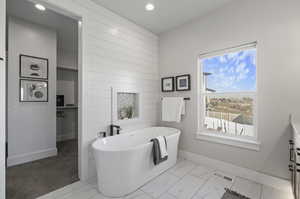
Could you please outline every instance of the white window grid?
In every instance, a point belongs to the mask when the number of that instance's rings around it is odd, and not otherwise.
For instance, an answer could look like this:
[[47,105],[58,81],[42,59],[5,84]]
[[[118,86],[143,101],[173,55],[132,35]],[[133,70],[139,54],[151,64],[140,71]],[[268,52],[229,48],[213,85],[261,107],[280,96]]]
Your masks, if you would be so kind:
[[[257,55],[256,58],[256,83],[255,81],[256,87],[256,91],[252,91],[226,92],[210,93],[206,92],[203,83],[203,71],[202,60],[208,58],[224,55],[230,53],[235,52],[252,49],[257,49],[257,42],[254,42],[245,44],[236,47],[226,48],[221,50],[213,51],[208,53],[200,54],[198,57],[198,97],[198,134],[207,135],[213,135],[223,137],[236,138],[253,141],[258,141],[257,124],[257,95],[258,91],[257,84],[258,79],[257,76],[258,71],[257,62]],[[206,107],[205,98],[207,97],[230,97],[237,98],[248,97],[253,99],[253,136],[240,135],[220,133],[219,131],[215,130],[209,130],[204,127]]]

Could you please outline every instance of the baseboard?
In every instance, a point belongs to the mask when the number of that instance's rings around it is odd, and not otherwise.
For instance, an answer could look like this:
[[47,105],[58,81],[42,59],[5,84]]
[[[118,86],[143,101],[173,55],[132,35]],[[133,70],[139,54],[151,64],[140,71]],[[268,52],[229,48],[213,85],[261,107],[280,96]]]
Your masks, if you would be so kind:
[[208,158],[208,157],[193,153],[181,150],[179,152],[179,157],[205,166],[233,174],[234,175],[245,178],[258,183],[279,189],[286,191],[291,191],[291,183],[287,180],[275,177],[268,175],[249,169],[241,167],[228,163],[219,160]]
[[57,155],[57,148],[49,148],[51,149],[42,150],[30,153],[20,155],[12,156],[8,157],[7,160],[7,166],[9,167],[25,163],[41,159]]
[[57,137],[56,139],[59,143],[59,141],[63,141],[68,140],[75,139],[75,133],[73,132],[69,133],[61,134],[57,134]]

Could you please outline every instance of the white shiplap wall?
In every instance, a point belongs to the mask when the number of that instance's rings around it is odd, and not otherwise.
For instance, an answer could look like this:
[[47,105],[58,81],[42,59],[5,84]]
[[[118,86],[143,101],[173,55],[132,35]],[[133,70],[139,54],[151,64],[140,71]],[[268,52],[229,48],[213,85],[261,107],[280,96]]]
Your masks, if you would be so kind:
[[82,158],[81,179],[85,180],[90,177],[95,176],[95,168],[91,151],[90,144],[94,139],[99,131],[106,130],[110,122],[110,87],[117,89],[135,90],[140,92],[141,108],[140,113],[141,119],[129,124],[122,124],[122,128],[126,131],[133,129],[157,124],[157,117],[159,97],[158,52],[158,37],[150,32],[119,16],[106,9],[99,6],[89,0],[42,0],[47,6],[57,6],[82,17],[82,37],[83,41],[82,74],[82,98],[80,104],[83,117],[82,132],[82,145],[83,143]]

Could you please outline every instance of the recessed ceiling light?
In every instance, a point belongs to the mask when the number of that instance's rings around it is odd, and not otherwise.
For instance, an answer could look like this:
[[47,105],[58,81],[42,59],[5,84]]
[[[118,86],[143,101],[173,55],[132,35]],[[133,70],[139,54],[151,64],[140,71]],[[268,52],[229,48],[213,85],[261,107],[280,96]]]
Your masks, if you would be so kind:
[[47,10],[46,9],[43,5],[39,4],[35,4],[35,6],[38,10],[43,11]]
[[148,3],[147,5],[146,3],[145,9],[148,11],[153,11],[155,8],[154,4],[150,3]]

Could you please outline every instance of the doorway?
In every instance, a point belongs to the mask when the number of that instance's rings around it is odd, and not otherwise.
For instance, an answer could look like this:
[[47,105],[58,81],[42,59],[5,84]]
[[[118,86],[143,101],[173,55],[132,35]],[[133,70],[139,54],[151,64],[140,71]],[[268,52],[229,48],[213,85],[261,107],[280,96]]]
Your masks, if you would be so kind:
[[80,143],[78,114],[79,110],[79,88],[80,62],[79,55],[80,25],[79,21],[44,7],[38,6],[30,1],[18,0],[8,0],[7,5],[7,102],[7,158],[6,181],[6,198],[35,198],[79,180],[78,157],[78,147]]

